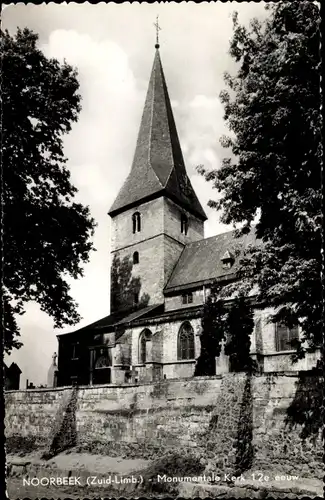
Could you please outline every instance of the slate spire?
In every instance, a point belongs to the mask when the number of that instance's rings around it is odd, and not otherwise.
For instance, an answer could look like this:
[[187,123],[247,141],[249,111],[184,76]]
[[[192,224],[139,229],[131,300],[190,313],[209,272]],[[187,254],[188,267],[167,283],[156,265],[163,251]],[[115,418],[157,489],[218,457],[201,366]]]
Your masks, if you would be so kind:
[[201,219],[206,220],[206,215],[195,193],[187,174],[176,128],[159,52],[159,44],[156,44],[156,51],[141,122],[132,167],[130,172],[109,212],[112,216],[147,200],[156,198],[160,196],[166,196]]

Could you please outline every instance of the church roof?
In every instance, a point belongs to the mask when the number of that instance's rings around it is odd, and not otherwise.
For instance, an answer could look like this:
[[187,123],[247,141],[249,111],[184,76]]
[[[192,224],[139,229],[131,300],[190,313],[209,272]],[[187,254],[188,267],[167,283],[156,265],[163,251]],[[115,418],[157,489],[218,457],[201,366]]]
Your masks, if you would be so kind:
[[165,288],[165,292],[173,292],[206,283],[211,282],[216,279],[228,279],[235,278],[238,267],[240,257],[234,257],[234,262],[233,266],[228,268],[224,266],[223,257],[227,252],[231,255],[235,256],[235,248],[238,246],[241,252],[251,244],[255,244],[256,238],[254,229],[248,234],[236,239],[234,230],[205,239],[190,243],[185,247]]
[[156,305],[147,306],[137,310],[119,311],[115,312],[79,329],[72,332],[63,333],[57,335],[59,336],[73,334],[93,333],[100,332],[103,330],[110,330],[114,328],[125,324],[129,324],[133,321],[140,318],[150,316],[150,314],[154,312],[157,313],[163,308],[163,304],[154,304]]
[[178,136],[158,48],[155,56],[139,132],[131,170],[108,213],[112,216],[141,202],[163,195],[168,197],[202,219],[207,219],[206,215],[195,193],[187,174]]

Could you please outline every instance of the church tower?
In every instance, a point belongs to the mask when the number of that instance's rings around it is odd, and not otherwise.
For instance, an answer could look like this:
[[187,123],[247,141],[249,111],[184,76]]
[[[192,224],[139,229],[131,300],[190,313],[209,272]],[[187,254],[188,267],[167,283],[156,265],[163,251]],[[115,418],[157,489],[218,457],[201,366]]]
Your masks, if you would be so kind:
[[109,212],[112,221],[111,252],[111,313],[131,307],[158,304],[164,302],[163,290],[186,244],[204,238],[204,222],[207,217],[195,193],[187,174],[176,128],[159,52],[159,45],[157,40],[155,55],[131,170],[120,190]]

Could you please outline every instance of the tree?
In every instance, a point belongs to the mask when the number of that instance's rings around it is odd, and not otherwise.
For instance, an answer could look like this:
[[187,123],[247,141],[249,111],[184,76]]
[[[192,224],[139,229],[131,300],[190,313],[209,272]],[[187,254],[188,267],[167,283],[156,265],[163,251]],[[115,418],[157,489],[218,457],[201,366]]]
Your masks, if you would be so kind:
[[220,296],[220,287],[214,285],[203,307],[203,314],[201,322],[202,326],[202,333],[200,338],[201,350],[195,369],[195,376],[210,376],[216,374],[215,357],[219,357],[221,350],[221,344],[225,337],[225,329],[226,311],[223,300]]
[[77,190],[70,182],[70,176],[63,150],[62,135],[71,131],[71,123],[77,121],[80,105],[80,98],[76,71],[65,63],[61,65],[54,59],[47,59],[37,47],[38,35],[26,29],[18,30],[13,38],[7,31],[1,32],[3,120],[2,124],[3,214],[4,232],[3,236],[4,262],[3,266],[4,276],[2,286],[4,318],[4,346],[8,353],[14,348],[20,347],[19,332],[15,316],[23,313],[26,302],[32,300],[37,301],[43,310],[53,318],[55,327],[76,324],[80,319],[76,304],[69,294],[69,286],[65,279],[68,275],[76,279],[83,274],[81,263],[87,262],[93,246],[91,239],[95,225],[88,208],[74,201]]
[[322,221],[321,170],[322,159],[320,74],[321,70],[320,47],[319,11],[315,3],[292,1],[266,5],[270,16],[263,22],[254,19],[248,28],[239,25],[237,13],[233,17],[234,31],[229,52],[237,63],[238,71],[234,76],[226,74],[225,79],[230,91],[223,91],[220,96],[225,108],[225,117],[231,136],[221,138],[222,145],[230,150],[230,156],[224,159],[220,170],[206,171],[202,166],[199,170],[221,195],[219,201],[210,201],[210,206],[222,211],[221,221],[227,224],[243,224],[239,234],[251,231],[254,219],[258,218],[255,230],[261,245],[249,248],[241,263],[242,290],[249,290],[256,284],[259,290],[258,297],[260,301],[274,306],[275,310],[272,321],[282,321],[290,327],[299,322],[303,336],[297,347],[296,359],[304,356],[306,345],[312,349],[320,345],[322,340],[321,231]]
[[226,327],[226,335],[225,354],[229,356],[231,371],[239,372],[243,371],[250,372],[256,367],[250,355],[250,350],[251,342],[250,338],[254,328],[253,312],[252,308],[243,295],[238,296],[230,306],[227,316]]

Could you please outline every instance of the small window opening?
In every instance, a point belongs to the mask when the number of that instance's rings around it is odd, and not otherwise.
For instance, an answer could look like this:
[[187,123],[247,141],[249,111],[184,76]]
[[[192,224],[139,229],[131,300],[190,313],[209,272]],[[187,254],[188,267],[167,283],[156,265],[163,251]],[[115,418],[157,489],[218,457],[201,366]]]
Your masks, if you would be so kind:
[[188,231],[188,227],[189,223],[188,222],[188,218],[185,214],[181,214],[181,233],[187,235]]
[[136,304],[136,306],[139,302],[139,293],[135,292],[134,295],[134,304]]
[[71,358],[72,360],[76,360],[79,359],[79,343],[77,342],[78,343],[74,343],[71,345],[72,349]]
[[182,295],[182,303],[185,304],[189,304],[193,303],[193,294],[192,292],[188,292],[188,293]]
[[221,259],[223,266],[223,268],[228,269],[230,269],[233,265],[235,260],[232,254],[227,250],[224,254],[222,258]]
[[133,233],[140,232],[141,230],[141,215],[139,212],[135,212],[132,216],[132,219]]
[[136,250],[133,254],[133,264],[139,264],[139,254]]

